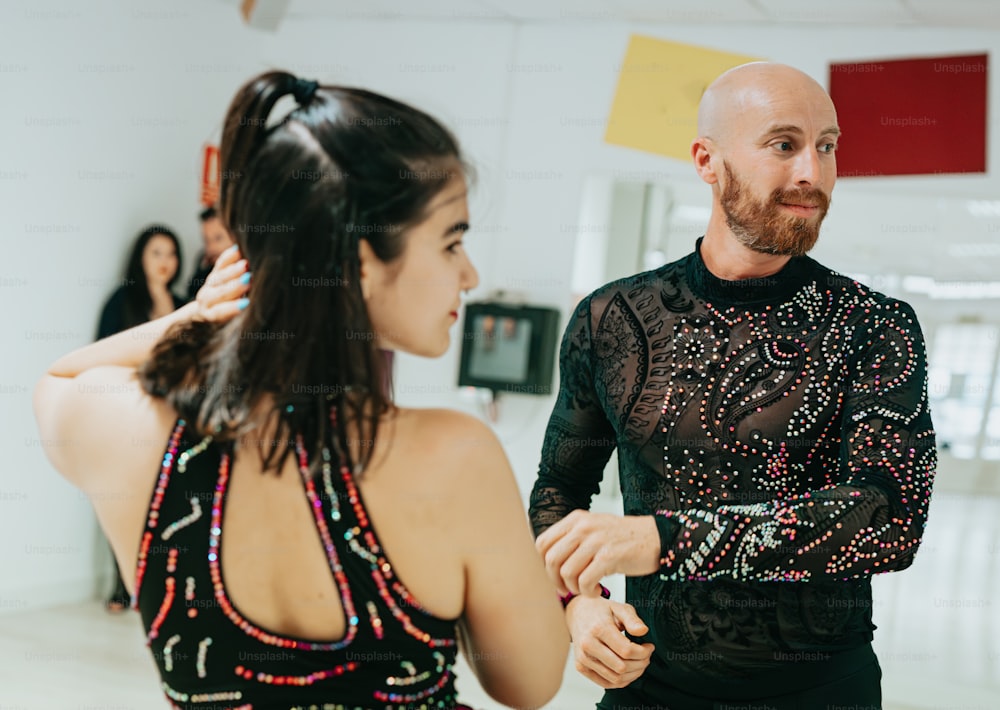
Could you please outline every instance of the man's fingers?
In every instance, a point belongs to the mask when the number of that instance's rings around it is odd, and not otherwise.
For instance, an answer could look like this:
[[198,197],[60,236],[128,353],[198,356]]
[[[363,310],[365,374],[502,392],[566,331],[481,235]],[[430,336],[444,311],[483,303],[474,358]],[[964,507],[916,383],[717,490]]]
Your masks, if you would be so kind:
[[[613,627],[609,629],[602,629],[584,638],[577,648],[578,655],[584,655],[594,663],[588,664],[610,680],[619,679],[623,675],[644,669],[648,664],[653,648],[653,644],[634,644]],[[600,670],[597,665],[605,670]]]
[[652,644],[635,644],[623,635],[620,622],[614,611],[615,606],[629,606],[601,599],[582,598],[569,607],[568,618],[574,645],[574,659],[577,671],[603,688],[624,687],[640,676],[648,666],[653,648]]
[[556,524],[548,528],[536,538],[535,543],[536,549],[540,555],[544,557],[548,549],[559,536],[558,529],[559,523]]
[[650,657],[653,649],[653,644],[637,644],[622,634],[620,630],[616,629],[612,632],[602,631],[597,638],[617,657],[624,662],[635,661],[645,661]]
[[622,675],[620,679],[620,685],[616,687],[625,687],[629,685],[642,675],[649,663],[645,663],[639,668]]
[[601,678],[604,683],[613,684],[619,682],[622,674],[630,670],[626,663],[618,658],[605,647],[601,648],[591,648],[592,653],[582,648],[577,649],[576,660],[576,669],[586,668]]
[[574,594],[579,594],[573,578],[574,585],[568,585],[564,578],[563,571],[568,561],[576,552],[577,544],[575,540],[568,536],[559,536],[552,540],[543,554],[546,569],[550,577],[562,593],[568,591]]
[[575,665],[577,672],[600,687],[606,689],[610,689],[616,687],[615,685],[588,667],[581,665],[578,661]]
[[593,591],[597,586],[589,587],[582,586],[579,581],[580,574],[587,569],[593,558],[593,554],[583,547],[578,546],[560,560],[556,553],[562,555],[564,548],[552,548],[553,564],[559,564],[556,573],[563,584],[572,594],[579,594]]
[[629,662],[634,663],[641,663],[644,667],[648,664],[655,649],[654,643],[648,643],[638,644],[632,643],[626,653],[623,657]]
[[[599,595],[601,590],[601,581],[611,572],[601,563],[600,550],[594,550],[587,560],[586,566],[576,572],[576,583],[581,590],[595,590],[595,595]],[[588,593],[583,591],[579,593]]]
[[615,603],[611,606],[611,611],[620,628],[623,629],[633,636],[643,636],[649,632],[648,627],[638,615],[631,604]]
[[545,557],[549,549],[564,536],[573,523],[573,512],[558,521],[548,528],[536,538],[536,548],[543,557]]
[[575,666],[578,672],[602,687],[607,688],[617,688],[624,687],[642,675],[649,663],[649,660],[639,661],[623,661],[619,659],[610,666],[599,659],[587,655],[578,651],[575,661]]
[[636,644],[620,633],[616,633],[612,638],[606,639],[602,639],[613,654],[624,662],[641,662],[649,659],[653,650],[653,644],[648,643],[642,644]]

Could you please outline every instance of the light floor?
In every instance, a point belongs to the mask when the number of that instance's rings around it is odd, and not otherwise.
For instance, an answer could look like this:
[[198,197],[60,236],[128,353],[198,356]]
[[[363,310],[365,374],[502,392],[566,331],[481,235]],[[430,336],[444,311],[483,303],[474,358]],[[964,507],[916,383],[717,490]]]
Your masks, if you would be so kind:
[[[906,572],[875,577],[876,647],[884,673],[885,710],[997,710],[1000,706],[1000,498],[936,494],[929,529],[915,564]],[[159,690],[156,672],[145,645],[137,614],[108,616],[97,601],[88,604],[0,616],[0,710],[155,710],[168,707]],[[585,710],[593,708],[602,691],[581,677],[568,665],[563,688],[548,710]],[[481,691],[467,666],[458,666],[460,697],[481,710],[500,708]]]

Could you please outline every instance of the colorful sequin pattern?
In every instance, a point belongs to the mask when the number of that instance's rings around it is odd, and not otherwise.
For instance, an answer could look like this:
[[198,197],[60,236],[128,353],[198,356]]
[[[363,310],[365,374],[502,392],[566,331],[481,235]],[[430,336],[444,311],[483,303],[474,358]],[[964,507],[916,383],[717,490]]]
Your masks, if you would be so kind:
[[310,456],[300,440],[295,447],[303,485],[347,621],[345,634],[340,641],[323,643],[292,638],[258,627],[231,605],[222,579],[220,553],[231,458],[230,449],[189,435],[181,419],[170,437],[152,499],[140,550],[134,603],[142,617],[149,645],[160,671],[163,690],[174,708],[198,710],[294,708],[425,710],[464,707],[455,700],[453,668],[457,649],[455,623],[427,614],[396,577],[370,524],[361,495],[346,465],[336,465],[328,450],[321,451],[321,474],[309,475]]
[[673,665],[737,675],[768,667],[787,648],[832,650],[856,647],[872,638],[870,576],[911,565],[923,532],[936,463],[935,440],[928,409],[924,344],[912,309],[829,270],[807,257],[795,258],[777,276],[743,282],[722,282],[709,273],[697,252],[660,269],[607,285],[582,301],[566,331],[561,352],[561,389],[546,435],[539,477],[531,496],[531,517],[537,532],[586,503],[596,490],[611,451],[617,448],[626,514],[657,515],[663,552],[660,574],[628,581],[629,599],[652,627],[658,653],[675,654]]

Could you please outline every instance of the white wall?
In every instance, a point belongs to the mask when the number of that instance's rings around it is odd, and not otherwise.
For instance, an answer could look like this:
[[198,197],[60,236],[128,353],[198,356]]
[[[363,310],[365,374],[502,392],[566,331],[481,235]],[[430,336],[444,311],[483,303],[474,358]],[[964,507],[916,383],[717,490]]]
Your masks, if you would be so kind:
[[[131,5],[44,5],[24,0],[6,4],[0,34],[0,134],[2,138],[0,227],[7,257],[0,267],[6,369],[0,377],[0,441],[6,458],[0,477],[0,612],[92,597],[106,556],[86,502],[53,472],[41,453],[30,409],[30,389],[49,361],[92,338],[99,308],[122,271],[123,252],[140,226],[151,220],[167,221],[184,234],[187,269],[197,247],[197,169],[201,143],[218,138],[218,125],[229,98],[244,79],[267,67],[284,67],[325,81],[362,85],[413,102],[453,126],[479,170],[469,247],[482,275],[480,294],[496,287],[524,291],[537,303],[568,307],[580,195],[585,177],[598,173],[625,180],[689,175],[688,165],[602,143],[603,127],[629,34],[635,32],[788,62],[824,81],[827,61],[1000,50],[1000,33],[968,31],[594,25],[566,23],[517,26],[496,22],[286,21],[275,36],[242,28],[230,4],[184,0],[150,10],[133,10]],[[498,426],[525,495],[530,490],[551,399],[512,396],[502,399]],[[454,388],[457,351],[433,362],[400,357],[397,390],[402,404],[477,407]],[[898,190],[901,184],[926,192],[991,197],[1000,193],[996,175],[871,181],[871,189]],[[990,75],[991,116],[996,116],[997,80]],[[990,165],[996,165],[1000,141],[989,140]]]

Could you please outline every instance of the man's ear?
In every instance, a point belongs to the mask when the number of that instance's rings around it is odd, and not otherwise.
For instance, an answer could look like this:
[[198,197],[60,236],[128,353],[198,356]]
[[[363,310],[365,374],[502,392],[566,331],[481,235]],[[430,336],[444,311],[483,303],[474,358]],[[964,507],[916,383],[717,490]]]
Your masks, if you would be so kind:
[[712,139],[705,137],[698,137],[692,142],[691,149],[691,153],[695,167],[697,173],[702,180],[708,184],[716,184],[718,181],[718,176],[715,169],[715,162],[712,160],[716,150],[716,147]]

